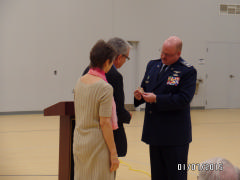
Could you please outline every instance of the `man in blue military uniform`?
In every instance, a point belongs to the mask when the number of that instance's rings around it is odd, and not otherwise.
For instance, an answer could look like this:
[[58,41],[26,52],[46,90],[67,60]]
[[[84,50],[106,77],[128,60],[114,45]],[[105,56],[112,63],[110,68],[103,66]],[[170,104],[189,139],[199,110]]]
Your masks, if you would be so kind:
[[192,140],[192,135],[190,111],[190,103],[194,95],[196,86],[196,77],[197,73],[194,67],[189,64],[179,56],[181,55],[182,43],[181,39],[175,36],[172,36],[165,40],[163,46],[162,46],[161,59],[153,60],[148,63],[145,75],[142,81],[141,88],[134,91],[134,105],[137,106],[146,102],[145,116],[142,137],[142,141],[150,145],[150,156],[152,180],[187,180],[187,171],[182,168],[180,171],[178,167],[182,167],[187,164],[189,144]]

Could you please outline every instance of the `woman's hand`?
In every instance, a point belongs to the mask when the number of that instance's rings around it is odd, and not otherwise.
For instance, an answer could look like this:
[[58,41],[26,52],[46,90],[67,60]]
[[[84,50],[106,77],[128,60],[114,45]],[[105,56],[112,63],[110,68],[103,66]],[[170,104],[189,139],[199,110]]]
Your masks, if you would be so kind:
[[116,170],[119,166],[119,162],[117,153],[116,146],[114,141],[114,137],[112,127],[111,118],[109,117],[101,117],[100,115],[100,124],[103,134],[104,139],[108,147],[110,154],[110,170],[111,172],[116,171]]
[[110,172],[116,171],[118,168],[120,163],[117,156],[111,156],[110,159],[111,163]]

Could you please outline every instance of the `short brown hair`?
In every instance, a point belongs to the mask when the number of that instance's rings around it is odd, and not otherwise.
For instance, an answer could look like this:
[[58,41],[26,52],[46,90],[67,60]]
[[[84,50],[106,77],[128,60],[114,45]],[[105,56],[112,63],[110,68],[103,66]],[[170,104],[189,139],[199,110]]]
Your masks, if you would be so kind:
[[111,63],[115,58],[115,57],[117,54],[115,50],[103,40],[98,40],[96,44],[95,44],[91,50],[90,55],[90,67],[92,68],[97,67],[101,69],[102,69],[105,62],[109,59]]

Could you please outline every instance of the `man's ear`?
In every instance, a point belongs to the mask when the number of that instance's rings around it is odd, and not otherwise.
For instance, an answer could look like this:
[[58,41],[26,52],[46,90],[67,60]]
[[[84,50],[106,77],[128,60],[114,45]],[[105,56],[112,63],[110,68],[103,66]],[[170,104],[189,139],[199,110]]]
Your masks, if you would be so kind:
[[178,51],[177,55],[180,56],[181,56],[181,51]]
[[116,67],[118,67],[120,63],[120,61],[122,57],[122,55],[119,55],[115,58],[114,63]]
[[121,53],[120,55],[119,55],[115,58],[119,61],[122,57]]

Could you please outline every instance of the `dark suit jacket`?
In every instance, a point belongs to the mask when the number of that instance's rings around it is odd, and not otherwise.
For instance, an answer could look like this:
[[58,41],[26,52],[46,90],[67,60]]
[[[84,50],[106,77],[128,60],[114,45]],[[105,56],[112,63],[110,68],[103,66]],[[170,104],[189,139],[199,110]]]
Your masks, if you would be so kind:
[[[131,117],[130,113],[124,108],[124,101],[125,99],[123,87],[123,79],[122,75],[118,72],[114,65],[112,67],[106,75],[107,81],[112,85],[114,92],[113,94],[116,105],[117,114],[118,120],[118,124],[119,128],[118,129],[113,131],[114,133],[114,137],[117,150],[118,156],[121,157],[125,156],[127,152],[127,141],[125,132],[124,128],[123,123],[130,123]],[[89,68],[87,68],[84,72],[83,74],[86,74],[89,70]]]
[[[190,103],[193,97],[195,92],[196,82],[196,71],[194,67],[190,65],[185,61],[181,57],[177,62],[168,67],[163,75],[157,79],[157,77],[162,65],[161,59],[153,60],[148,63],[144,78],[143,78],[141,86],[145,92],[152,92],[157,95],[157,103],[146,103],[145,115],[143,131],[142,136],[142,141],[148,144],[158,146],[183,145],[191,142],[192,140],[191,118],[190,115]],[[134,98],[134,105],[137,106],[145,102],[143,99],[139,101]]]

